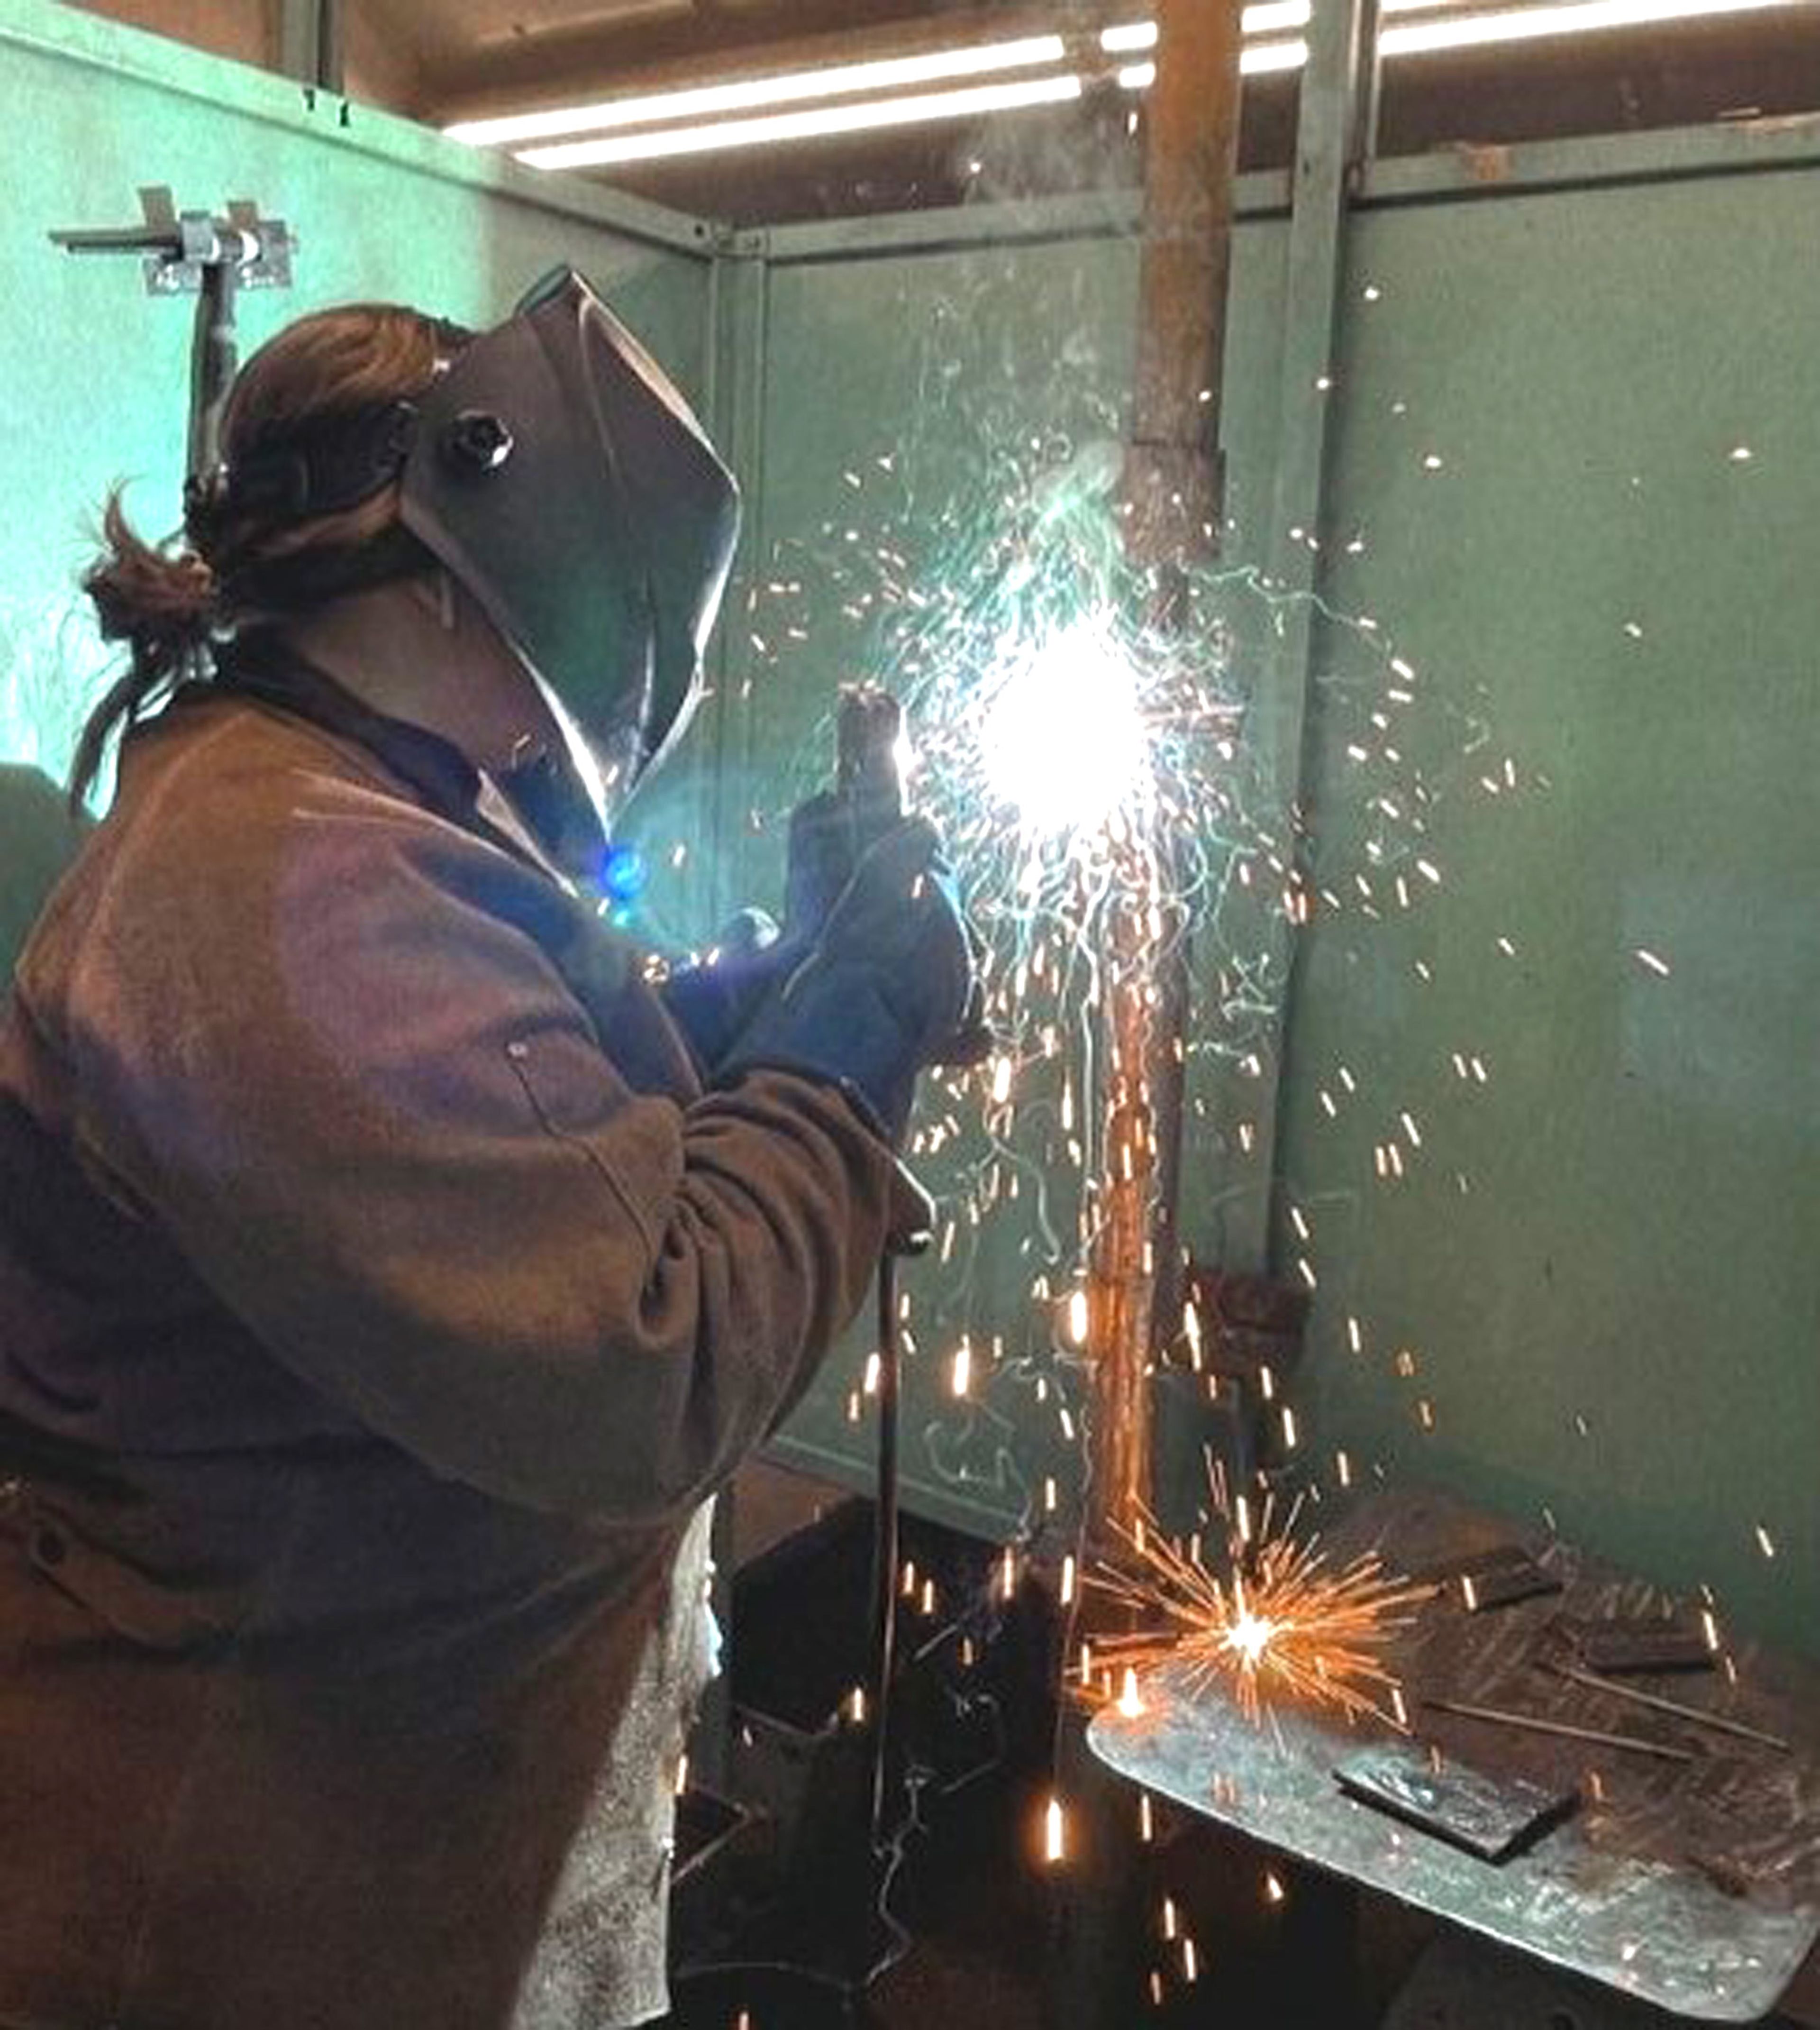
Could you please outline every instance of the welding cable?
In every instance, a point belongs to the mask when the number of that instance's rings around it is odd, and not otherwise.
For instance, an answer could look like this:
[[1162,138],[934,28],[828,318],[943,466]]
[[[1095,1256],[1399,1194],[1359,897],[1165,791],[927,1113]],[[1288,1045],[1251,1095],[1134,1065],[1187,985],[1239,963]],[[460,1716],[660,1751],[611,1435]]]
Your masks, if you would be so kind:
[[873,1719],[870,1801],[870,1851],[875,1873],[882,1871],[888,1848],[887,1828],[889,1704],[893,1671],[899,1537],[898,1436],[901,1345],[897,1309],[897,1253],[890,1246],[880,1261],[877,1279],[878,1383],[878,1449],[872,1576]]

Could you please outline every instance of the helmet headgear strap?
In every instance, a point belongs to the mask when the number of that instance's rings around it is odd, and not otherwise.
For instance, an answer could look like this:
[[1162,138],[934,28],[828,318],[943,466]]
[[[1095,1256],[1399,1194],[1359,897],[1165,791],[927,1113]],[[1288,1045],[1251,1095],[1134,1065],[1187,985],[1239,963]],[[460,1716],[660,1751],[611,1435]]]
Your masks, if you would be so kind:
[[185,522],[189,534],[204,545],[231,521],[249,516],[283,522],[302,521],[350,509],[374,496],[397,480],[416,439],[419,414],[415,403],[400,400],[349,416],[326,419],[190,480],[185,488]]

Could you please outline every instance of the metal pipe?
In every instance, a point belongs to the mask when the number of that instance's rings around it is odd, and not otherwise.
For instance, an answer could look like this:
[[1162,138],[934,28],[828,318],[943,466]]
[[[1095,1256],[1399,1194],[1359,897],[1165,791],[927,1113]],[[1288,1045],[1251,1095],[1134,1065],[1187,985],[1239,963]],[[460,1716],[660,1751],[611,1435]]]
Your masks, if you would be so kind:
[[1145,204],[1135,381],[1126,474],[1128,552],[1137,562],[1176,567],[1217,552],[1221,495],[1219,435],[1231,248],[1231,203],[1240,117],[1241,7],[1235,0],[1159,0],[1155,78],[1148,98]]
[[[1157,574],[1155,623],[1177,634],[1190,626],[1188,567],[1217,553],[1221,511],[1219,426],[1240,95],[1241,9],[1238,0],[1161,0],[1148,121],[1144,225],[1139,279],[1136,370],[1122,498],[1127,556]],[[1127,842],[1119,905],[1109,927],[1105,1151],[1090,1285],[1090,1349],[1094,1396],[1090,1519],[1102,1544],[1153,1506],[1150,1378],[1157,1343],[1174,1318],[1179,1247],[1176,1230],[1188,977],[1180,924],[1168,923],[1158,961],[1157,911],[1169,909],[1173,842],[1162,834]]]

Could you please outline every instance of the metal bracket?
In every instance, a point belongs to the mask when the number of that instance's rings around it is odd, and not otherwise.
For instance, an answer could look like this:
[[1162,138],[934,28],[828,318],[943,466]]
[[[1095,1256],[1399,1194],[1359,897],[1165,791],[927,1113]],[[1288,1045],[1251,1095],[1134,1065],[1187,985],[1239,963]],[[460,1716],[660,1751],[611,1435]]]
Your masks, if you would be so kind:
[[48,235],[54,243],[75,254],[139,252],[147,294],[159,296],[199,293],[205,269],[230,266],[240,288],[284,288],[291,285],[293,239],[284,221],[261,219],[256,202],[231,200],[222,218],[200,210],[177,213],[169,187],[144,187],[139,191],[144,223],[118,230],[83,229],[54,230]]
[[139,191],[143,223],[121,229],[71,229],[50,231],[51,241],[73,254],[138,253],[148,295],[197,297],[187,473],[192,478],[206,472],[215,461],[221,415],[236,364],[234,303],[240,288],[284,288],[291,283],[293,240],[284,221],[261,219],[256,203],[232,200],[221,218],[202,211],[177,213],[169,187],[156,186]]
[[715,255],[737,258],[762,258],[768,253],[770,234],[764,228],[741,228],[719,220],[706,222],[704,235]]
[[[180,250],[177,254],[148,255],[143,264],[147,292],[153,296],[191,295],[199,292],[205,267],[227,263],[236,267],[238,288],[288,288],[292,282],[292,238],[284,221],[258,220],[255,206],[230,204],[226,226],[200,211],[180,215]],[[254,215],[243,220],[236,216],[243,211]]]

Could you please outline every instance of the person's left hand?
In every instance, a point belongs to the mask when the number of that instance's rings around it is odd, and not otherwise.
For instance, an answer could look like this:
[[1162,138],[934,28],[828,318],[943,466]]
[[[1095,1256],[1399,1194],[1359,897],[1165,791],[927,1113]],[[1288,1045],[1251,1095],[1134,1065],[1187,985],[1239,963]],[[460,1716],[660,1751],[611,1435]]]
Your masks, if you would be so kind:
[[803,954],[802,946],[787,945],[774,920],[763,909],[749,906],[737,913],[722,930],[709,956],[700,964],[675,970],[658,991],[667,1012],[682,1031],[704,1076],[715,1070],[753,1013]]
[[766,996],[813,947],[830,912],[851,879],[860,851],[851,799],[830,790],[810,797],[794,808],[789,820],[783,926],[760,908],[742,909],[722,931],[711,961],[676,972],[661,991],[667,1009],[685,1035],[700,1069],[711,1074]]

